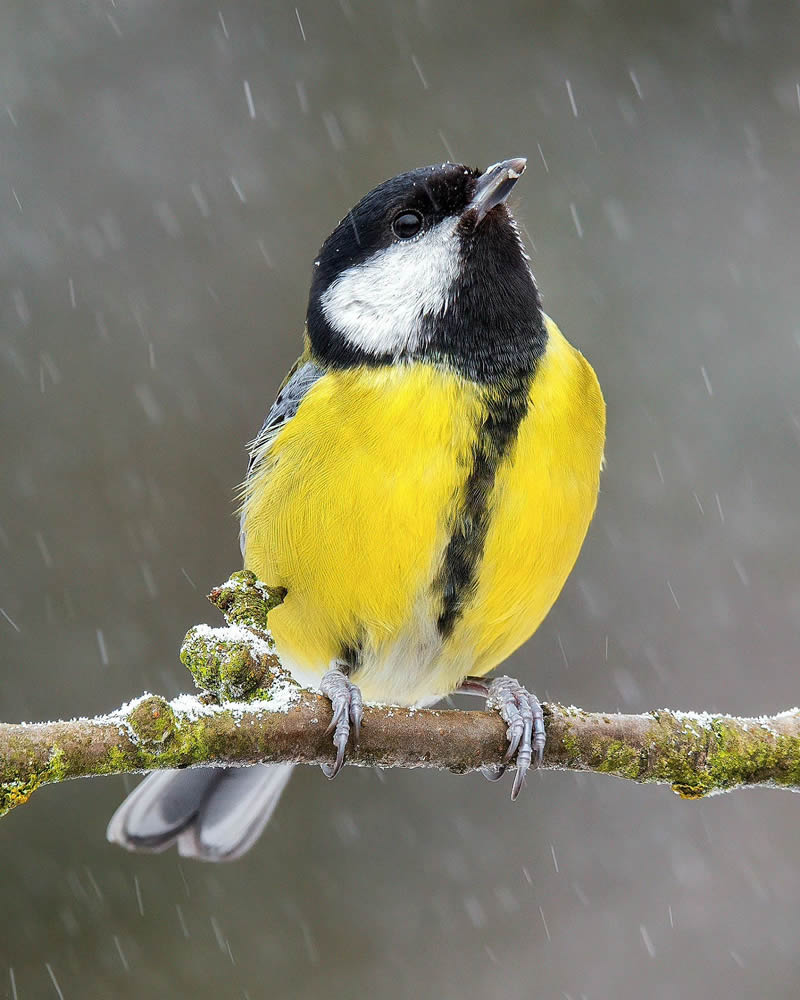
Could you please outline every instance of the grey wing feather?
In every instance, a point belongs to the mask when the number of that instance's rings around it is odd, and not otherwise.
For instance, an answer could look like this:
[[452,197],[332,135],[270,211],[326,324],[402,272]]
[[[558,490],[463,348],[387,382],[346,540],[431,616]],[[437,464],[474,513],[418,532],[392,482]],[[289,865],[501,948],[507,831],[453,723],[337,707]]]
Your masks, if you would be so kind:
[[107,839],[131,851],[162,852],[177,842],[180,855],[208,861],[229,861],[240,857],[254,844],[272,815],[293,768],[290,763],[233,768],[198,768],[175,771],[160,771],[149,775],[121,804],[108,824]]
[[225,769],[221,781],[203,802],[193,823],[180,832],[177,839],[178,851],[181,856],[210,861],[230,861],[239,858],[251,848],[270,819],[293,770],[294,764],[280,763],[269,765],[258,765]]
[[[123,802],[109,822],[107,838],[129,850],[160,852],[177,842],[180,855],[211,861],[233,860],[248,850],[266,825],[290,776],[292,764],[239,768],[204,768],[157,772],[145,779]],[[251,447],[247,478],[254,474],[274,437],[297,412],[308,391],[324,374],[324,370],[310,361],[298,366],[285,383]],[[245,516],[243,512],[240,537],[243,552]]]
[[[297,412],[303,400],[310,389],[324,374],[324,369],[308,361],[298,367],[281,389],[260,430],[250,446],[250,454],[246,480],[250,479],[257,469],[260,461],[268,445],[285,425]],[[240,546],[243,556],[245,547],[245,514],[243,510],[240,522]]]
[[131,850],[152,851],[157,852],[167,849],[176,839],[178,834],[193,822],[201,805],[222,777],[223,770],[214,768],[199,768],[177,771],[156,771],[138,785],[117,809],[107,828],[107,840]]

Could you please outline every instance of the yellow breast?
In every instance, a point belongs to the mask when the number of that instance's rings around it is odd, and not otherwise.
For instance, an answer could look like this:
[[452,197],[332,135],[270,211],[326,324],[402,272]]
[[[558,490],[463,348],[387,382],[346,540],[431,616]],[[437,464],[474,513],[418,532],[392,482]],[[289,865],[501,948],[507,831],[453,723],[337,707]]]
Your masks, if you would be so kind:
[[443,600],[435,585],[472,463],[478,430],[487,413],[484,390],[459,376],[422,364],[364,367],[326,374],[311,388],[297,412],[275,440],[247,492],[245,564],[268,584],[287,588],[287,599],[269,615],[279,652],[303,681],[313,681],[347,650],[359,648],[361,666],[355,679],[367,699],[412,703],[451,691],[467,673],[487,673],[534,631],[555,600],[577,556],[595,506],[604,435],[604,404],[592,368],[549,322],[549,344],[530,389],[530,405],[510,451],[497,468],[488,500],[488,529],[474,586],[452,630],[444,638],[436,628]]
[[423,364],[354,369],[328,373],[309,391],[300,408],[275,441],[249,493],[247,505],[245,563],[262,581],[287,588],[287,600],[270,614],[270,624],[280,651],[300,676],[319,675],[348,647],[366,643],[374,652],[394,643],[402,629],[415,618],[419,596],[428,592],[438,558],[447,540],[447,513],[467,469],[480,402],[478,390],[466,381]]

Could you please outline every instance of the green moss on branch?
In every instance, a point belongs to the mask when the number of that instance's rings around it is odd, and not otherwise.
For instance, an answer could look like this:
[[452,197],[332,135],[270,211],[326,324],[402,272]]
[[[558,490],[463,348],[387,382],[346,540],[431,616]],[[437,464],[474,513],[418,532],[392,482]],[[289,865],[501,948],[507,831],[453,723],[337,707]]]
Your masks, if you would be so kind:
[[189,669],[197,688],[221,702],[260,699],[276,682],[293,683],[274,651],[274,643],[267,624],[268,613],[283,600],[284,590],[270,591],[248,570],[233,574],[227,582],[211,591],[208,599],[222,611],[228,624],[227,628],[214,628],[204,625],[193,627],[184,639],[180,654],[181,662]]
[[229,625],[240,625],[264,633],[268,632],[267,617],[270,610],[283,602],[286,592],[283,588],[269,589],[257,579],[253,571],[243,570],[232,574],[227,582],[213,589],[208,596],[209,601],[221,610]]
[[[108,717],[38,725],[0,725],[0,814],[25,802],[40,785],[74,777],[201,765],[287,761],[302,763],[330,763],[334,753],[327,729],[331,712],[327,700],[313,693],[276,684],[270,701],[213,705],[185,696],[172,702],[148,695]],[[548,704],[545,709],[548,738],[543,767],[592,771],[646,783],[665,783],[686,799],[747,785],[763,785],[800,789],[800,713],[795,711],[766,719],[688,716],[663,710],[645,715],[601,715]],[[369,766],[436,767],[462,773],[498,764],[505,750],[505,726],[495,713],[401,709],[367,705],[359,749],[350,748],[348,761]]]
[[639,716],[598,715],[551,705],[548,709],[549,721],[560,730],[561,756],[565,767],[597,771],[640,782],[666,783],[683,798],[692,799],[746,785],[769,785],[800,790],[800,711],[795,709],[770,718],[738,718],[661,710]]
[[[228,620],[225,628],[194,627],[187,636],[180,655],[201,690],[199,697],[183,696],[171,702],[148,694],[104,717],[40,724],[0,725],[0,815],[24,803],[39,786],[71,778],[210,764],[250,764],[260,762],[332,763],[334,753],[327,727],[331,718],[330,702],[316,694],[299,689],[278,660],[267,624],[268,612],[284,598],[282,592],[272,593],[251,574],[243,571],[212,592],[210,598]],[[770,718],[746,719],[662,710],[642,715],[608,715],[552,704],[544,706],[548,741],[543,764],[545,768],[594,771],[644,783],[666,783],[683,798],[692,799],[742,786],[762,785],[800,790],[800,711],[796,709]],[[461,773],[498,765],[506,749],[505,726],[496,713],[420,710],[366,706],[359,748],[349,748],[348,762],[370,766],[435,767]]]

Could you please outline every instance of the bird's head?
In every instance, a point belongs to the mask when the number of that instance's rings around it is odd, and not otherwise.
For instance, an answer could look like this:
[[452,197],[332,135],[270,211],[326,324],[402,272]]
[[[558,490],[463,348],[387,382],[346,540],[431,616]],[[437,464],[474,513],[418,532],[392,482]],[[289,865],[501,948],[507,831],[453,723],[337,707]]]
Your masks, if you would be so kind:
[[494,382],[532,369],[543,348],[545,336],[539,297],[524,248],[506,200],[527,164],[519,157],[498,163],[483,171],[452,163],[416,169],[392,178],[369,192],[343,219],[322,246],[315,263],[306,321],[313,353],[325,364],[341,367],[420,360],[448,366],[477,381]]

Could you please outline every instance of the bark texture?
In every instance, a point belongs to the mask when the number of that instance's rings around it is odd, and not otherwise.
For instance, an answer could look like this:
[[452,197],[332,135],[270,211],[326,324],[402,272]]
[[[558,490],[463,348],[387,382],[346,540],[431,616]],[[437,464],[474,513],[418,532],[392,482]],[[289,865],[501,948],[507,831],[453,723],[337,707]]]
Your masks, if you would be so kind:
[[[261,762],[333,763],[335,753],[327,728],[332,715],[328,699],[297,687],[279,663],[266,626],[266,614],[284,595],[271,593],[245,571],[213,591],[209,598],[224,612],[228,627],[195,626],[187,636],[180,655],[202,693],[171,700],[147,694],[103,717],[36,724],[0,724],[0,815],[21,804],[41,785],[71,778],[210,764],[249,764]],[[603,714],[550,703],[544,706],[547,742],[542,768],[593,771],[641,782],[669,784],[683,798],[700,798],[710,793],[755,785],[800,789],[800,708],[769,717],[747,718],[663,710],[637,715]],[[359,748],[349,747],[347,762],[364,766],[397,767],[432,767],[463,773],[500,764],[506,748],[505,726],[495,712],[416,709],[368,705],[365,709]]]

